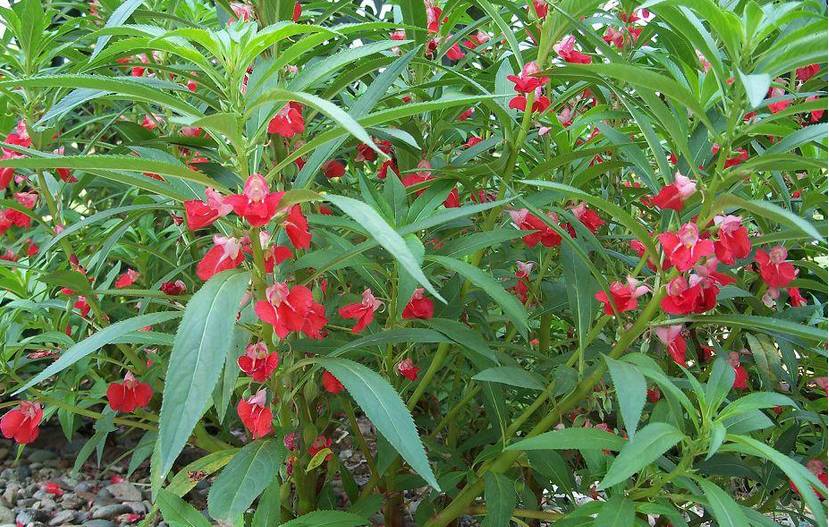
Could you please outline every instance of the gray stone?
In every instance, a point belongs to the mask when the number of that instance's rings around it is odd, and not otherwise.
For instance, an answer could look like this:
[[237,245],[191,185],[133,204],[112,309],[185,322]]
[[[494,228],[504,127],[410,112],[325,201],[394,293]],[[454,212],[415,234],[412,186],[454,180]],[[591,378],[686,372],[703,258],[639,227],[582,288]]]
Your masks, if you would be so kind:
[[56,453],[52,451],[43,449],[31,449],[28,454],[28,459],[32,462],[42,463],[47,460],[54,459],[58,457]]
[[15,515],[12,510],[4,506],[0,505],[0,523],[4,524],[13,523],[15,522]]
[[18,497],[18,493],[20,488],[18,484],[14,483],[9,483],[2,495],[2,498],[5,505],[10,507],[15,505],[17,501]]
[[85,527],[114,527],[115,524],[111,521],[103,519],[94,519],[84,522],[83,525]]
[[75,511],[69,510],[65,510],[57,512],[55,515],[49,522],[49,526],[57,526],[73,522],[75,515]]
[[85,500],[73,493],[68,493],[63,496],[61,500],[61,504],[64,508],[71,509],[76,509],[81,507],[85,504]]
[[19,480],[24,480],[30,477],[32,473],[30,468],[28,464],[22,464],[16,468],[16,475]]
[[124,505],[130,507],[130,512],[137,514],[144,514],[149,510],[145,506],[143,502],[136,501],[132,502],[125,502]]
[[55,510],[57,507],[57,503],[50,497],[43,499],[39,501],[40,509],[48,511]]
[[0,448],[0,461],[2,461],[6,459],[9,453],[9,449],[7,448]]
[[36,522],[42,522],[47,520],[48,516],[45,512],[28,508],[27,509],[23,509],[18,512],[15,521],[22,524],[27,525]]
[[129,502],[141,501],[142,497],[141,491],[132,483],[124,481],[119,483],[112,484],[106,487],[106,489],[116,500],[124,502]]
[[77,484],[74,488],[75,492],[91,492],[97,486],[95,482],[89,481],[82,481]]
[[123,514],[131,512],[131,508],[123,504],[112,504],[94,508],[92,511],[92,519],[110,519],[121,514]]

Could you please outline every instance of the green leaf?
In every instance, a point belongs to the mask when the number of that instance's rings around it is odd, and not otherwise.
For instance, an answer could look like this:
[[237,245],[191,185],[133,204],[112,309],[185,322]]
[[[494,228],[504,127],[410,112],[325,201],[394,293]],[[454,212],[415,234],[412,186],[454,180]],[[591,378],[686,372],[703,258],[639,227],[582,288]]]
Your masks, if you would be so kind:
[[162,489],[158,494],[156,502],[166,523],[174,527],[210,527],[210,522],[198,511],[191,505],[178,496],[164,489]]
[[262,494],[254,513],[251,525],[251,527],[276,527],[280,521],[281,499],[280,492],[281,482],[279,478],[274,478]]
[[183,496],[195,487],[198,481],[195,481],[190,475],[195,472],[204,472],[206,476],[216,472],[226,465],[235,455],[239,450],[235,448],[209,453],[205,456],[190,463],[177,472],[170,480],[169,485],[164,489],[178,496]]
[[[137,9],[143,4],[143,0],[126,0],[114,10],[107,21],[104,27],[107,28],[118,26],[126,22],[133,13]],[[94,59],[103,49],[112,36],[109,35],[99,36],[96,42],[92,53],[90,56],[90,60]]]
[[523,388],[540,391],[544,389],[544,384],[536,375],[517,367],[503,366],[485,369],[474,376],[471,379],[483,382],[493,382]]
[[695,478],[696,483],[701,487],[705,495],[711,512],[717,523],[718,527],[744,527],[748,525],[748,521],[739,506],[728,494],[715,484],[703,478]]
[[186,307],[183,319],[177,331],[167,371],[159,422],[159,456],[158,479],[163,480],[186,443],[206,408],[233,342],[228,336],[233,332],[241,300],[248,288],[249,275],[243,272],[225,271],[214,276],[191,298]]
[[410,413],[392,386],[378,374],[360,364],[346,359],[334,358],[318,358],[317,362],[337,378],[345,387],[349,393],[378,431],[397,451],[406,462],[431,486],[439,491],[440,489],[430,466],[424,449]]
[[364,203],[355,199],[343,196],[325,194],[325,199],[331,202],[366,229],[379,244],[391,254],[410,275],[428,291],[439,300],[446,302],[427,279],[417,262],[417,258],[413,254],[402,237],[373,209]]
[[635,437],[630,440],[620,452],[618,457],[614,460],[598,488],[602,490],[623,482],[630,477],[655,461],[681,440],[684,436],[679,430],[670,424],[657,422],[649,424],[640,430]]
[[707,455],[705,459],[708,460],[718,451],[725,439],[727,431],[725,426],[718,421],[713,423],[711,427],[709,447]]
[[596,518],[594,526],[599,527],[627,527],[635,525],[635,516],[636,510],[633,502],[621,495],[615,495],[603,504]]
[[618,451],[625,445],[625,441],[617,435],[594,428],[577,428],[573,427],[550,431],[518,442],[508,446],[505,450],[567,450],[571,449],[590,450],[609,450]]
[[488,294],[503,310],[505,315],[514,323],[517,330],[526,338],[528,329],[527,313],[520,301],[513,295],[509,293],[492,277],[473,265],[456,259],[443,256],[433,255],[427,257],[427,260],[435,262],[450,270],[458,273]]
[[760,316],[736,314],[718,314],[714,315],[700,315],[675,318],[652,325],[694,324],[705,325],[715,325],[746,328],[756,331],[762,331],[774,335],[789,335],[813,342],[820,342],[826,339],[826,333],[825,329],[799,324],[783,319]]
[[738,70],[738,74],[752,109],[760,106],[766,97],[771,83],[771,78],[767,73],[753,74],[745,74]]
[[769,460],[782,470],[801,492],[801,496],[808,506],[817,522],[818,526],[827,527],[827,513],[815,492],[811,492],[810,486],[820,490],[821,495],[826,496],[827,492],[826,486],[813,474],[803,466],[770,446],[762,442],[747,436],[737,435],[728,435],[727,439],[735,444],[726,444],[722,449],[724,451],[739,452]]
[[241,449],[225,467],[211,486],[208,497],[208,511],[212,518],[227,520],[235,518],[245,512],[255,500],[275,478],[287,452],[280,439],[270,438],[252,442]]
[[716,357],[708,380],[706,384],[704,393],[705,403],[708,408],[708,416],[712,415],[719,407],[732,388],[734,381],[735,373],[733,368],[721,357]]
[[351,350],[368,348],[385,344],[395,344],[412,342],[425,343],[445,343],[452,340],[440,332],[428,329],[420,328],[394,328],[377,333],[365,336],[351,341],[337,348],[326,356],[337,357],[342,355]]
[[516,498],[514,486],[511,479],[503,475],[490,472],[487,472],[484,477],[485,484],[484,495],[486,502],[486,517],[482,523],[482,527],[509,527],[512,513],[516,503]]
[[369,524],[368,520],[358,515],[342,511],[324,510],[319,510],[304,515],[289,521],[280,525],[280,527],[357,527]]
[[644,375],[633,364],[622,362],[605,356],[616,393],[624,424],[628,434],[632,438],[635,434],[644,406],[646,398],[647,386]]
[[172,83],[155,79],[126,77],[114,77],[98,75],[66,74],[62,75],[47,75],[22,79],[16,79],[0,81],[0,88],[36,87],[57,88],[84,88],[103,91],[134,100],[165,106],[183,115],[192,116],[201,116],[201,112],[193,106],[159,88],[171,90],[186,91],[186,87]]
[[785,395],[773,392],[753,392],[738,399],[728,404],[720,413],[718,417],[720,421],[751,411],[779,406],[791,406],[796,408],[797,406],[792,399]]
[[730,194],[723,194],[717,200],[717,208],[735,207],[749,211],[757,215],[768,219],[778,224],[787,225],[796,229],[811,237],[815,240],[822,243],[826,243],[826,238],[807,220],[787,210],[767,201],[761,200],[746,200]]
[[28,381],[20,388],[11,395],[16,395],[71,366],[83,358],[111,343],[115,340],[149,325],[159,324],[181,316],[181,312],[159,312],[139,316],[117,322],[102,329],[94,334],[71,347],[61,354],[59,358]]

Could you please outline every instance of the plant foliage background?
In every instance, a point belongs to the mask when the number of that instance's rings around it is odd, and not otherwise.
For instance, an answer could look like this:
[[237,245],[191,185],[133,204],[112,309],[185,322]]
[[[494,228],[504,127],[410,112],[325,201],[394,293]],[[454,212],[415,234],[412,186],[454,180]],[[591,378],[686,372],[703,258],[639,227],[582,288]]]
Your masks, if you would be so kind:
[[[68,441],[94,423],[94,433],[76,462],[78,467],[117,434],[143,434],[132,463],[150,463],[156,509],[144,520],[203,526],[209,521],[185,501],[198,478],[213,476],[208,516],[235,524],[361,526],[380,510],[387,525],[453,526],[462,515],[476,516],[487,525],[669,525],[772,526],[780,519],[825,527],[826,467],[826,21],[824,2],[740,0],[588,1],[402,0],[396,3],[167,0],[21,1],[0,10],[5,27],[0,55],[1,189],[0,331],[5,436],[27,445],[45,422],[62,428]],[[372,477],[358,483],[336,457],[336,430],[347,430],[365,456]],[[361,414],[371,421],[378,437],[373,450],[356,425]],[[188,443],[204,455],[185,468],[176,460]],[[345,498],[332,493],[335,479],[345,488]]]

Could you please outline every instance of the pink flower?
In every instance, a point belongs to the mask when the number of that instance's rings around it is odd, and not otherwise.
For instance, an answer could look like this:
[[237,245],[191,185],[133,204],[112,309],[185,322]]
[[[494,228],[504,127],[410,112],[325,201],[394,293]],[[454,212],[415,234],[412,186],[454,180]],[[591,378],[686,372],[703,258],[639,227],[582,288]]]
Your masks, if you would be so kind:
[[275,352],[269,352],[267,346],[264,342],[256,342],[258,343],[247,345],[245,354],[237,358],[237,363],[241,371],[247,374],[256,382],[263,382],[267,380],[278,366],[279,362],[279,355]]
[[742,225],[740,217],[732,215],[716,215],[713,222],[719,227],[718,238],[714,245],[716,258],[726,265],[733,265],[737,259],[742,259],[749,255],[751,248],[751,243],[748,236],[748,232],[746,227]]
[[672,325],[668,326],[658,326],[653,330],[659,339],[667,348],[668,353],[676,363],[681,366],[686,366],[686,355],[687,345],[685,340],[682,335],[683,325]]
[[356,319],[356,322],[352,329],[352,333],[356,334],[359,333],[373,321],[374,314],[383,304],[380,300],[376,299],[371,290],[367,288],[362,294],[362,299],[360,303],[349,304],[340,308],[339,311],[340,316],[347,319]]
[[237,215],[245,219],[252,227],[260,227],[266,225],[275,215],[284,192],[271,192],[267,182],[261,174],[255,173],[247,178],[242,194],[230,195],[224,201],[230,204]]
[[440,22],[440,18],[442,14],[442,10],[436,6],[429,0],[424,0],[424,4],[426,8],[427,20],[427,31],[430,33],[437,33],[439,30]]
[[639,284],[637,280],[629,276],[626,283],[616,281],[610,284],[610,291],[611,297],[609,298],[604,290],[597,292],[594,296],[598,301],[604,304],[604,313],[608,315],[614,315],[614,306],[617,313],[622,313],[638,309],[638,298],[651,291],[647,286]]
[[799,81],[804,82],[815,76],[820,70],[820,64],[812,64],[796,69],[796,76]]
[[658,235],[659,241],[668,259],[680,272],[684,272],[692,268],[700,258],[714,255],[714,245],[712,241],[700,238],[698,228],[694,222],[685,223],[677,232],[666,232]]
[[784,288],[788,286],[790,282],[794,280],[798,272],[791,263],[785,261],[787,257],[787,251],[785,247],[781,246],[776,246],[767,253],[762,250],[757,250],[755,257],[759,267],[761,277],[766,284],[772,288]]
[[196,273],[199,278],[206,281],[216,274],[220,272],[238,267],[244,259],[244,255],[242,251],[242,243],[236,238],[213,235],[214,246],[204,256],[201,261],[197,264]]
[[530,93],[541,87],[549,81],[549,77],[539,76],[541,70],[536,62],[532,61],[525,64],[521,72],[518,76],[512,75],[506,77],[513,83],[515,91],[519,93]]
[[420,369],[415,365],[411,358],[406,358],[397,364],[395,368],[398,374],[402,376],[411,381],[416,381],[418,373]]
[[115,288],[119,289],[128,287],[132,285],[137,281],[140,276],[138,272],[132,269],[128,269],[127,271],[119,275],[114,284]]
[[302,107],[299,103],[290,102],[282,107],[270,121],[268,127],[268,133],[275,134],[287,138],[303,133],[305,126],[304,120],[302,114]]
[[653,204],[662,209],[670,209],[678,212],[682,210],[685,202],[688,198],[696,192],[696,183],[681,174],[676,173],[674,182],[663,187],[652,199]]
[[[791,99],[784,99],[782,100],[778,100],[774,102],[770,102],[768,105],[769,110],[772,114],[780,112],[784,110],[793,103]],[[772,99],[778,99],[784,97],[786,92],[782,87],[772,86],[774,87],[769,88],[767,98]]]
[[575,50],[575,37],[572,35],[567,35],[559,42],[554,45],[553,48],[560,57],[569,63],[589,64],[592,60],[590,56]]

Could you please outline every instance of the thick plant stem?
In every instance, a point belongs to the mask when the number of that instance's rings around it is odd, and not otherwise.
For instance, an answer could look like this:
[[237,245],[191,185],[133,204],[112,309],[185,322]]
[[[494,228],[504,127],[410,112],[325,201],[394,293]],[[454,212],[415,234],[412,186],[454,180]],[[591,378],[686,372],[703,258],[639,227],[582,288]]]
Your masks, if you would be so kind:
[[436,374],[440,370],[448,355],[450,348],[450,343],[441,343],[438,347],[436,352],[426,372],[408,401],[407,406],[410,411],[415,407]]
[[[508,451],[503,453],[490,464],[481,468],[473,482],[467,485],[446,508],[426,523],[424,527],[444,527],[465,512],[471,504],[483,490],[484,486],[483,474],[488,471],[495,473],[502,473],[509,469],[523,452],[517,451]],[[563,400],[547,415],[532,428],[526,437],[532,437],[547,431],[559,421],[562,415],[578,405],[592,392],[593,388],[602,378],[606,370],[605,362],[600,361],[590,375],[584,378],[570,395]],[[635,339],[644,332],[650,322],[659,313],[659,304],[665,292],[659,289],[657,283],[656,293],[631,328],[624,332],[609,354],[610,358],[617,358],[624,354]]]

